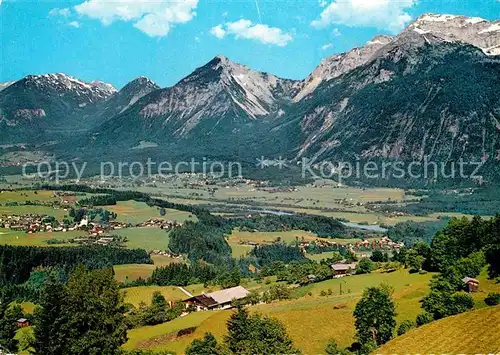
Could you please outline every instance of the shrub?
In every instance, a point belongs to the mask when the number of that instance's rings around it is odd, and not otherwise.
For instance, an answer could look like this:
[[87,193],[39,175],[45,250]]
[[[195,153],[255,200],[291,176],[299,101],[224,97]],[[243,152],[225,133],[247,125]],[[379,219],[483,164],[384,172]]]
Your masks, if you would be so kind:
[[416,323],[417,327],[427,324],[433,321],[433,315],[427,312],[422,312],[424,313],[420,313],[416,318]]
[[467,311],[474,308],[474,301],[471,295],[467,293],[461,292],[460,292],[453,295],[452,296],[452,300],[453,302],[450,308],[450,315],[459,314]]
[[326,296],[327,295],[326,291],[322,290],[320,293],[320,296]]
[[495,293],[495,292],[493,293],[489,293],[485,300],[484,300],[487,305],[492,306],[500,304],[500,293]]
[[365,274],[369,273],[374,270],[375,270],[375,264],[368,258],[365,258],[361,259],[356,268],[356,274]]
[[328,355],[350,355],[353,353],[346,349],[340,348],[335,341],[336,340],[330,340],[325,349],[325,353]]
[[416,326],[415,322],[414,322],[410,320],[406,320],[402,322],[398,328],[397,333],[399,336],[404,334]]

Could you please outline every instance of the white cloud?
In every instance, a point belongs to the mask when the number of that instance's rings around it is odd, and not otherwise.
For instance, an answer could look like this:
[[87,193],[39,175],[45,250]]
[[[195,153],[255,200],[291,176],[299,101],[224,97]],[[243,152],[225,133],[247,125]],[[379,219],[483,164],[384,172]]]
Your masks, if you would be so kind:
[[411,20],[411,17],[405,10],[416,4],[417,0],[335,0],[322,11],[319,18],[313,21],[311,25],[317,28],[322,28],[332,24],[342,24],[348,26],[354,27],[358,26],[363,27],[375,27],[381,29],[386,29],[396,33],[404,28],[407,23]]
[[195,10],[199,0],[92,0],[88,0],[74,7],[79,14],[101,21],[102,24],[109,25],[116,21],[133,22],[133,26],[152,37],[159,37],[167,35],[174,25],[191,21],[196,15]]
[[339,29],[338,28],[334,28],[332,31],[332,35],[335,37],[337,37],[341,36],[341,33]]
[[328,43],[324,45],[321,47],[322,50],[326,50],[334,46],[333,45],[332,43]]
[[77,21],[72,21],[67,24],[70,26],[76,28],[80,28],[80,23]]
[[229,34],[233,35],[238,39],[250,39],[259,41],[262,43],[275,45],[283,47],[287,45],[293,39],[291,35],[282,31],[280,28],[272,27],[262,24],[253,24],[250,20],[243,19],[234,22],[230,22],[216,26],[211,29],[211,33],[218,38],[223,38],[224,36]]
[[324,7],[329,3],[325,0],[319,0],[318,3],[319,1],[319,5],[320,7]]
[[69,17],[71,13],[70,9],[68,8],[54,8],[49,11],[49,15],[52,16],[56,16]]
[[226,32],[223,28],[223,25],[220,24],[212,28],[210,31],[211,34],[220,39],[221,39],[225,36]]

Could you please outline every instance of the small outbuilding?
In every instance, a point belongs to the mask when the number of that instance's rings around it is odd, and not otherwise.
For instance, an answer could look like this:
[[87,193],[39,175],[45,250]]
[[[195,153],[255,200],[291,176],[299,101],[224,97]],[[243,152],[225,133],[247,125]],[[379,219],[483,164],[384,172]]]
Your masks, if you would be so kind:
[[17,320],[17,326],[20,328],[28,327],[29,325],[29,323],[27,319],[25,318],[21,318]]
[[479,281],[476,279],[468,277],[464,277],[462,280],[463,283],[466,289],[469,293],[476,292],[478,289],[479,285]]

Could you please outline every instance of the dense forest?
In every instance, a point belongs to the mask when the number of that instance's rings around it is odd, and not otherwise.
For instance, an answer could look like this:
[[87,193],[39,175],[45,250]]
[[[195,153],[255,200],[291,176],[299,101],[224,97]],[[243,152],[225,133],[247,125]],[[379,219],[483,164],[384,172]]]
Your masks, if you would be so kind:
[[89,269],[99,269],[122,264],[151,264],[152,260],[145,250],[139,249],[127,249],[104,246],[83,246],[63,248],[57,247],[33,247],[0,245],[0,294],[35,300],[39,290],[48,275],[52,275],[62,281],[66,279],[69,273],[79,265],[83,265]]
[[285,230],[306,230],[316,234],[320,237],[332,237],[334,236],[345,237],[348,232],[348,228],[343,225],[339,220],[323,216],[300,214],[295,214],[291,215],[261,215],[253,216],[249,218],[232,220],[231,227],[243,230],[267,232],[275,232]]

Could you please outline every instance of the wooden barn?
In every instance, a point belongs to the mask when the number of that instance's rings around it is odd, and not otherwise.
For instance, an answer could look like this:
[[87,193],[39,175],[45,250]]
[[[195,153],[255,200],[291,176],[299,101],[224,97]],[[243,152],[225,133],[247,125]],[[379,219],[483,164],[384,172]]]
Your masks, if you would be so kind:
[[335,263],[337,264],[332,264],[331,267],[333,271],[333,276],[334,278],[338,278],[354,274],[356,269],[357,263],[348,263],[350,264],[342,263]]

